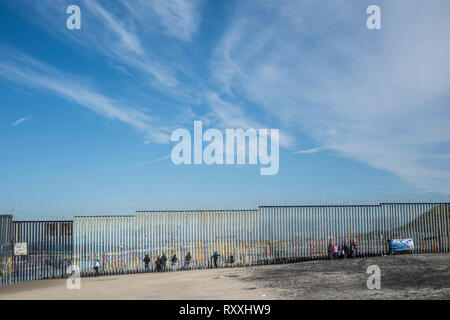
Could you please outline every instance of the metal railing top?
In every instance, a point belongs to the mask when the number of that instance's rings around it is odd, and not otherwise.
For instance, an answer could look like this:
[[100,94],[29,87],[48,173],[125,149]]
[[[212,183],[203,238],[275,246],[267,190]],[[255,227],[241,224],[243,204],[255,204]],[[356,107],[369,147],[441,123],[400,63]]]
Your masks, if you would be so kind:
[[14,223],[28,223],[32,222],[41,223],[70,223],[74,220],[13,220]]
[[379,207],[385,205],[450,205],[450,202],[384,202],[377,204],[344,204],[326,205],[320,204],[298,205],[262,205],[258,208],[300,208],[305,207],[309,208],[314,207],[370,207]]
[[135,213],[134,215],[98,215],[80,216],[75,216],[72,218],[107,218],[124,217],[136,217]]
[[191,210],[139,210],[135,212],[138,213],[155,213],[180,212],[178,213],[187,212],[234,212],[238,212],[236,211],[243,212],[256,212],[259,210],[257,209],[201,209],[195,210],[189,209]]

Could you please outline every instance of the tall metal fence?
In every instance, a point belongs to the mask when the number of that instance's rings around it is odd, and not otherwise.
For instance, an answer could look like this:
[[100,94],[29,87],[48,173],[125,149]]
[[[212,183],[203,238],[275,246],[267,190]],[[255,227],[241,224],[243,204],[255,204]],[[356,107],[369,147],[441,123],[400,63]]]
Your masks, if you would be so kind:
[[[146,254],[154,262],[158,256],[166,255],[169,260],[175,254],[178,258],[177,267],[185,267],[185,256],[189,252],[192,258],[190,268],[200,269],[210,267],[212,263],[210,258],[217,249],[222,257],[234,256],[237,265],[253,264],[254,248],[250,243],[256,243],[258,210],[201,210],[197,211],[157,211],[139,212],[134,216],[78,217],[74,217],[74,262],[81,270],[82,275],[94,275],[93,266],[98,259],[101,265],[100,274],[114,274],[144,272],[143,260]],[[226,265],[226,259],[222,258],[219,262],[219,266]],[[151,271],[155,271],[155,263],[150,265]]]
[[12,216],[0,216],[0,286],[6,285],[20,281],[64,277],[70,264],[76,266],[83,276],[94,275],[94,262],[100,262],[100,274],[113,274],[136,273],[144,271],[144,258],[147,254],[150,259],[150,271],[156,271],[155,261],[164,254],[167,258],[168,269],[172,270],[171,259],[175,254],[178,259],[174,266],[179,270],[187,267],[186,255],[191,255],[189,269],[211,268],[214,264],[211,258],[216,251],[219,255],[217,267],[256,265],[329,258],[330,242],[341,248],[352,245],[355,256],[383,255],[389,251],[387,240],[412,238],[415,245],[413,253],[450,252],[450,203],[386,203],[377,205],[295,206],[262,206],[255,210],[139,211],[134,215],[124,216],[79,216],[70,221],[14,221]]
[[356,256],[382,255],[388,252],[387,239],[413,238],[415,244],[414,253],[441,252],[448,252],[450,245],[450,206],[447,202],[442,204],[430,203],[393,203],[376,205],[308,206],[263,206],[256,210],[210,210],[188,211],[138,211],[135,216],[81,217],[74,217],[74,263],[80,268],[83,275],[93,275],[93,262],[100,260],[100,274],[135,273],[144,271],[143,258],[148,254],[151,261],[151,271],[155,271],[155,262],[158,256],[167,255],[169,268],[174,253],[177,257],[176,269],[185,268],[185,257],[189,251],[192,259],[188,267],[196,269],[210,268],[213,264],[211,258],[216,250],[220,256],[217,267],[254,265],[328,258],[328,245],[332,242],[340,247],[354,245]]
[[93,265],[98,259],[101,264],[100,272],[103,274],[116,274],[137,272],[139,264],[138,259],[141,256],[138,251],[137,242],[136,223],[137,221],[135,216],[103,216],[101,217],[74,217],[74,263],[80,270],[83,276],[93,274]]
[[389,204],[354,206],[300,206],[278,207],[260,207],[262,231],[262,238],[269,241],[271,249],[267,257],[271,262],[278,259],[287,260],[302,258],[316,259],[329,257],[328,246],[331,240],[340,248],[354,243],[357,256],[381,255],[389,252],[387,240],[412,238],[414,242],[414,253],[448,252],[450,245],[449,227],[450,223],[450,204],[410,203],[401,204],[393,203]]
[[27,280],[31,280],[61,278],[66,275],[67,267],[72,264],[73,252],[73,221],[12,221],[11,215],[5,225],[5,234],[2,228],[1,238],[6,240],[8,244],[2,252],[2,285],[5,285]]
[[12,215],[0,215],[0,286],[9,285],[12,281],[11,274],[11,268],[13,256],[12,247]]

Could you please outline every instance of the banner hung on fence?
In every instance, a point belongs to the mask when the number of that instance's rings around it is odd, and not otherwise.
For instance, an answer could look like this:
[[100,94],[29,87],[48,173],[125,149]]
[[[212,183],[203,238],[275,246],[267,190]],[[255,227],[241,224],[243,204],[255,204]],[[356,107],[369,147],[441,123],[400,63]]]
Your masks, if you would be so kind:
[[391,244],[392,252],[409,251],[415,250],[414,249],[414,243],[413,239],[393,239],[392,241],[391,239]]

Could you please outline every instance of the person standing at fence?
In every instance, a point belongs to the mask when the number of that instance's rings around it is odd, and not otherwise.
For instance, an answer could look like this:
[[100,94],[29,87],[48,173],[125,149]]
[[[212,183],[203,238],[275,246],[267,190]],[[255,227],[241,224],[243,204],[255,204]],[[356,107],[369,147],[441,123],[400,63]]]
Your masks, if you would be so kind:
[[164,272],[166,271],[166,263],[168,259],[167,258],[166,254],[164,252],[161,258],[161,271]]
[[218,261],[218,257],[220,256],[218,253],[218,251],[215,251],[213,255],[212,254],[211,259],[213,259],[215,269],[216,268],[218,268],[217,261]]
[[347,249],[347,258],[353,258],[353,250],[352,243],[351,241]]
[[188,252],[185,258],[185,268],[188,270],[190,270],[190,263],[192,258],[190,252]]
[[345,252],[343,246],[341,246],[338,251],[338,255],[339,259],[344,259],[345,257]]
[[357,248],[356,247],[355,240],[353,240],[350,245],[351,247],[352,257],[356,258],[356,252]]
[[234,256],[235,255],[231,254],[229,259],[230,267],[233,267],[234,265],[235,259],[234,261]]
[[176,271],[177,269],[177,263],[178,259],[176,255],[176,253],[174,253],[171,259],[172,271]]
[[335,244],[333,248],[333,259],[336,260],[338,256],[338,246]]
[[149,263],[150,263],[150,259],[148,255],[146,255],[144,259],[143,260],[143,261],[145,265],[145,271],[146,273],[150,272]]
[[155,262],[155,266],[156,272],[160,272],[161,270],[161,258],[158,254],[156,261]]
[[346,243],[344,241],[343,250],[343,258],[347,258],[348,256],[348,248]]
[[333,251],[334,247],[333,242],[331,239],[328,246],[328,259],[331,260],[333,255]]
[[95,276],[99,276],[100,261],[98,258],[95,262],[93,267],[95,271]]

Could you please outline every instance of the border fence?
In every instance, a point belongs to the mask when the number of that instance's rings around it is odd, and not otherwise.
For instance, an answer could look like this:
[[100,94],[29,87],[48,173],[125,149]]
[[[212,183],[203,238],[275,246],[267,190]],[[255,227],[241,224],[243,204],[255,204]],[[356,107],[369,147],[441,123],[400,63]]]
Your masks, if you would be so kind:
[[12,273],[11,266],[11,262],[13,257],[12,246],[12,215],[0,215],[0,286],[2,286],[10,284],[12,279],[11,278]]
[[[172,256],[177,255],[176,269],[201,269],[213,267],[212,255],[217,252],[220,256],[216,267],[244,266],[324,259],[330,258],[330,245],[336,245],[340,248],[353,247],[353,256],[360,257],[388,254],[389,250],[387,239],[413,239],[414,248],[410,253],[450,252],[450,203],[384,203],[376,205],[261,206],[255,210],[205,210],[137,211],[135,215],[121,216],[77,216],[71,221],[13,221],[12,216],[0,216],[1,238],[1,252],[0,263],[2,274],[1,285],[27,280],[65,277],[68,265],[76,266],[82,276],[94,275],[93,265],[98,259],[100,266],[98,271],[101,275],[136,273],[144,272],[144,258],[147,254],[150,259],[150,271],[156,271],[155,262],[158,256],[167,255],[169,267]],[[188,266],[185,257],[189,253],[192,258]],[[25,248],[27,252],[19,252]]]
[[64,277],[68,266],[73,262],[72,221],[13,221],[13,216],[0,216],[1,230],[1,235],[0,235],[2,247],[0,259],[1,281],[1,285],[5,285],[28,280],[51,279]]
[[73,254],[72,250],[73,246],[72,241],[72,221],[13,221],[13,240],[15,244],[20,243],[26,244],[26,251],[21,254],[15,254],[12,263],[12,267],[14,271],[14,282],[18,282],[28,280],[33,280],[57,278],[61,278],[65,276],[67,268],[72,262]]

